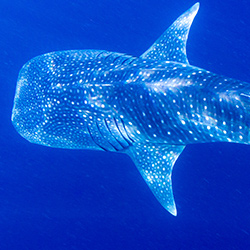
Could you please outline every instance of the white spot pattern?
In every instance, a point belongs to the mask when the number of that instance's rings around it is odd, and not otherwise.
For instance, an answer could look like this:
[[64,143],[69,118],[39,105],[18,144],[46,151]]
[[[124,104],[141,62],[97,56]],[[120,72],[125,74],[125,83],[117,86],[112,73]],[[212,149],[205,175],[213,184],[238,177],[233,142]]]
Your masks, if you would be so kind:
[[199,7],[198,2],[174,22],[170,27],[141,57],[137,58],[118,53],[95,50],[63,51],[50,53],[34,58],[24,65],[19,75],[12,115],[12,121],[16,129],[23,137],[32,142],[53,147],[81,149],[101,149],[111,151],[122,151],[130,155],[147,183],[156,197],[169,212],[176,216],[176,209],[172,191],[171,176],[173,165],[186,144],[220,141],[249,143],[250,110],[250,84],[216,75],[205,70],[189,65],[186,55],[186,43],[190,27]]

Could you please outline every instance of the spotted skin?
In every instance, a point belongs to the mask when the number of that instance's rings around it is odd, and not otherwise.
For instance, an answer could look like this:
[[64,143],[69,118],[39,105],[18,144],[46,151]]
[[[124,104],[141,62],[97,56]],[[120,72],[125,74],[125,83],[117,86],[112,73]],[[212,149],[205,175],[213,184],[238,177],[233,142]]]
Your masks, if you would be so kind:
[[34,58],[24,65],[19,74],[12,116],[12,121],[17,131],[26,139],[33,143],[59,148],[101,150],[126,153],[131,157],[146,182],[160,203],[173,215],[177,215],[172,189],[171,176],[173,167],[175,162],[187,144],[223,141],[249,144],[250,109],[250,84],[217,75],[189,64],[186,55],[186,43],[190,27],[199,7],[198,2],[174,22],[170,27],[142,56],[138,58],[119,53],[97,50],[78,50],[54,52],[39,56]]

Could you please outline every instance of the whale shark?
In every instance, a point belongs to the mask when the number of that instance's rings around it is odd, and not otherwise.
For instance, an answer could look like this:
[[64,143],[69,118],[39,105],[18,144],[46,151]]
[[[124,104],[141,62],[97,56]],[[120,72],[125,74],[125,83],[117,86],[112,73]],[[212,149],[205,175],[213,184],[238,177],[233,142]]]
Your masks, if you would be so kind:
[[190,28],[199,8],[199,3],[196,3],[176,20],[156,41],[152,46],[139,57],[101,50],[79,50],[57,51],[38,56],[27,62],[19,72],[11,119],[15,128],[20,135],[32,143],[58,148],[100,150],[125,153],[130,156],[143,178],[154,195],[163,207],[173,215],[177,215],[176,205],[174,200],[171,177],[174,164],[186,145],[195,143],[226,142],[249,144],[250,140],[250,84],[219,75],[189,64],[186,53],[186,44]]

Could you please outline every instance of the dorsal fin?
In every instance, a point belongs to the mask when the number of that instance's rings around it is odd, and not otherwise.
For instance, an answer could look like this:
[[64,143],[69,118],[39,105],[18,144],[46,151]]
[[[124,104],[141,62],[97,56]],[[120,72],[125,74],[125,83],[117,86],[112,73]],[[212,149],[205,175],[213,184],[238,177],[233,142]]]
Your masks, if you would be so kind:
[[146,59],[150,59],[164,61],[173,61],[188,64],[188,60],[186,54],[186,44],[190,28],[194,18],[198,11],[199,7],[199,3],[197,3],[194,5],[177,19],[156,41],[148,50],[141,55],[141,58]]

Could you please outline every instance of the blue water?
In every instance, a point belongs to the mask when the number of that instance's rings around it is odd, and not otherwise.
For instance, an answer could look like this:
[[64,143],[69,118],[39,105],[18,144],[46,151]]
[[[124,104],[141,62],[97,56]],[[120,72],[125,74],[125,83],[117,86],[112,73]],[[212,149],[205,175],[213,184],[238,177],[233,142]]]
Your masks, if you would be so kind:
[[[61,1],[57,0],[29,1],[17,1],[1,0],[0,5],[0,96],[0,127],[0,249],[89,249],[93,250],[110,249],[236,249],[247,249],[250,243],[250,146],[223,143],[196,145],[188,145],[178,160],[173,171],[173,187],[179,216],[174,217],[161,207],[145,183],[131,160],[126,155],[91,151],[80,151],[53,149],[31,144],[20,137],[14,129],[10,120],[12,105],[18,73],[23,64],[33,57],[50,51],[72,49],[103,49],[131,54],[138,56],[146,50],[176,18],[196,2],[189,0],[123,0]],[[250,6],[247,0],[208,1],[202,0],[200,10],[192,26],[188,42],[188,57],[191,64],[231,77],[250,82],[249,62],[250,58]]]

